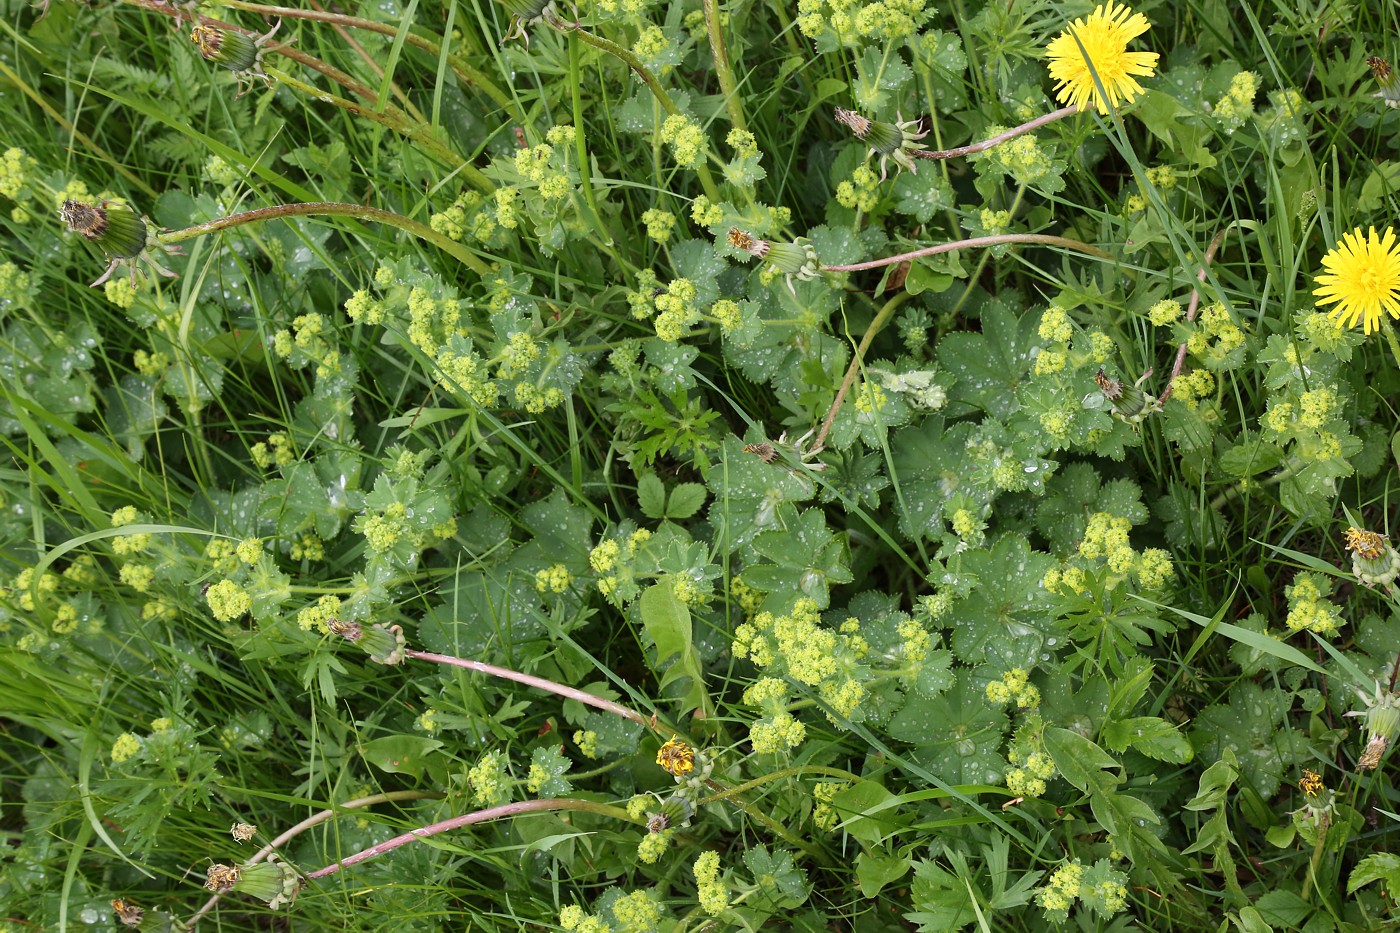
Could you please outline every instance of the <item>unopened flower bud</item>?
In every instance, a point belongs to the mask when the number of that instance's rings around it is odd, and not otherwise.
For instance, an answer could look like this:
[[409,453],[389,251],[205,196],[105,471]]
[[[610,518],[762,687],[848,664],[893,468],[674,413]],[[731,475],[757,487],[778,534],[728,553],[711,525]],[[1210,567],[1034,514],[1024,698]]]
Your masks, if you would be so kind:
[[133,259],[146,248],[148,232],[145,222],[128,206],[119,202],[103,202],[98,204],[66,199],[60,209],[60,216],[70,230],[77,233],[93,243],[110,259]]
[[400,626],[394,625],[373,624],[367,628],[356,622],[349,622],[334,618],[327,620],[327,628],[333,634],[339,635],[364,650],[374,662],[387,665],[397,665],[403,661],[406,639]]
[[852,130],[856,138],[871,146],[867,157],[876,154],[880,155],[881,181],[887,178],[887,160],[893,159],[899,167],[908,169],[912,173],[917,173],[913,153],[926,149],[925,145],[917,141],[927,136],[929,131],[918,132],[919,120],[903,121],[901,115],[897,115],[897,122],[891,123],[871,120],[855,112],[837,107],[835,111],[835,119]]
[[1095,375],[1095,381],[1104,397],[1111,405],[1116,416],[1131,424],[1137,424],[1159,408],[1157,400],[1140,389],[1141,380],[1129,386],[1116,379],[1108,377],[1101,368]]
[[270,909],[276,909],[293,901],[298,893],[301,883],[297,872],[275,855],[271,855],[267,861],[242,867],[241,877],[234,885],[234,890],[247,894],[266,903]]
[[259,50],[256,41],[247,35],[199,22],[193,27],[190,38],[204,59],[221,65],[236,73],[253,70],[258,63]]

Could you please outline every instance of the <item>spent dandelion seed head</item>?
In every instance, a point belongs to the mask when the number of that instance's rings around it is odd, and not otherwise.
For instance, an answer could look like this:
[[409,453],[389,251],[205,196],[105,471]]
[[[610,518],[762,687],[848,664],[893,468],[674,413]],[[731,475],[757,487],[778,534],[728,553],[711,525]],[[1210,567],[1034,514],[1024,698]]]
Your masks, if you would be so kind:
[[920,120],[904,121],[899,113],[895,123],[870,120],[856,112],[837,107],[835,111],[835,119],[850,129],[857,139],[869,145],[868,158],[876,154],[880,156],[881,182],[887,178],[887,162],[892,159],[899,168],[904,168],[916,174],[917,170],[914,153],[927,148],[919,141],[928,135],[929,131],[919,132]]
[[1046,46],[1049,76],[1057,82],[1055,94],[1059,102],[1083,108],[1092,104],[1102,115],[1123,103],[1131,103],[1144,89],[1135,78],[1154,74],[1159,55],[1153,52],[1129,52],[1126,47],[1134,39],[1148,31],[1150,24],[1145,16],[1111,0],[1106,4],[1097,6],[1088,17],[1077,19]]
[[1378,329],[1384,313],[1400,320],[1400,253],[1394,229],[1389,227],[1379,236],[1373,226],[1365,235],[1359,227],[1343,235],[1339,243],[1322,258],[1323,272],[1316,276],[1317,287],[1313,292],[1319,306],[1332,304],[1328,317],[1342,327],[1353,327],[1360,320],[1367,335]]
[[[268,85],[272,85],[272,78],[264,72],[262,65],[266,45],[282,26],[280,18],[266,34],[251,36],[202,22],[196,23],[189,37],[203,58],[229,69],[236,77],[240,97],[251,86],[254,78],[260,78]],[[246,80],[248,87],[243,87]]]

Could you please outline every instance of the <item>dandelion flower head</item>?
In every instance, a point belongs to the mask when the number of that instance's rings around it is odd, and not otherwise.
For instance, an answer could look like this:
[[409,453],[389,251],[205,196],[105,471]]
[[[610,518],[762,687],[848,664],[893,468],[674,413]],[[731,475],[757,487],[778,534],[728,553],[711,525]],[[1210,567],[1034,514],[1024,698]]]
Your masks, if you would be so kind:
[[1380,236],[1373,226],[1365,236],[1359,227],[1343,235],[1339,244],[1322,258],[1323,272],[1316,277],[1317,288],[1313,291],[1318,305],[1333,304],[1328,317],[1342,327],[1351,327],[1361,320],[1366,335],[1379,328],[1383,311],[1396,319],[1400,318],[1400,248],[1397,248],[1395,231],[1389,227]]
[[[1090,102],[1102,113],[1107,113],[1111,104],[1130,103],[1144,90],[1134,76],[1153,75],[1159,56],[1156,52],[1126,52],[1128,42],[1148,31],[1150,25],[1146,17],[1110,0],[1107,4],[1097,6],[1090,16],[1076,20],[1046,46],[1050,77],[1058,82],[1055,93],[1059,102],[1084,108]],[[1103,89],[1102,95],[1095,83],[1095,73]]]

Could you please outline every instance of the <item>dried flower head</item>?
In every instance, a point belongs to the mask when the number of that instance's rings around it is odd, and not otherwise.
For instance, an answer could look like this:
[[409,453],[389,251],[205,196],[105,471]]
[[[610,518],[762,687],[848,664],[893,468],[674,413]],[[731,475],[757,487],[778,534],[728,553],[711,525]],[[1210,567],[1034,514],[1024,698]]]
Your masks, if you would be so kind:
[[242,875],[242,870],[237,866],[226,865],[215,863],[210,865],[206,872],[206,880],[203,886],[209,891],[220,893],[230,890],[237,884]]
[[1110,0],[1106,5],[1100,5],[1086,18],[1077,19],[1046,46],[1049,76],[1058,83],[1054,92],[1059,102],[1083,108],[1092,103],[1102,115],[1122,103],[1130,103],[1144,90],[1134,77],[1153,75],[1159,56],[1155,52],[1127,52],[1128,43],[1149,30],[1150,24],[1144,16]]
[[133,281],[138,269],[137,261],[143,261],[161,276],[175,278],[176,274],[158,264],[150,253],[157,248],[173,255],[182,251],[179,246],[161,244],[154,234],[148,221],[123,203],[105,200],[95,203],[70,199],[63,202],[59,210],[60,217],[69,229],[95,245],[110,262],[106,271],[92,283],[93,287],[105,283],[121,265],[127,265]]
[[756,455],[765,463],[771,464],[776,460],[778,453],[776,449],[772,444],[765,441],[757,444],[748,444],[743,447],[744,452]]
[[695,753],[692,747],[674,735],[673,737],[661,746],[656,757],[656,763],[672,776],[679,778],[688,775],[694,770],[695,760]]
[[1323,781],[1318,773],[1308,769],[1304,769],[1303,773],[1298,785],[1301,791],[1308,797],[1316,797],[1325,787]]
[[237,822],[232,825],[230,830],[232,838],[239,843],[250,841],[258,831],[255,825],[243,822]]
[[761,259],[767,253],[768,245],[765,241],[756,238],[751,234],[736,228],[731,228],[727,237],[728,243],[735,249],[749,253]]
[[1131,386],[1126,385],[1119,380],[1108,376],[1100,368],[1094,377],[1102,396],[1108,401],[1113,410],[1114,415],[1129,424],[1137,424],[1161,409],[1161,404],[1157,398],[1142,391],[1141,386],[1151,374],[1150,370],[1141,377]]
[[1374,693],[1369,695],[1356,691],[1366,708],[1347,712],[1345,716],[1364,718],[1367,730],[1367,745],[1357,763],[1358,770],[1373,770],[1378,766],[1389,746],[1400,733],[1400,695],[1384,687],[1377,680]]
[[1373,56],[1366,59],[1366,64],[1370,67],[1372,74],[1380,89],[1374,96],[1383,100],[1388,107],[1395,108],[1400,108],[1400,79],[1385,58]]
[[117,898],[110,902],[112,907],[121,923],[127,926],[135,927],[140,925],[145,914],[145,909],[133,902],[123,898]]
[[1373,226],[1365,235],[1359,227],[1341,237],[1341,241],[1322,258],[1323,272],[1315,277],[1319,287],[1313,290],[1318,305],[1335,304],[1328,316],[1342,327],[1351,327],[1361,320],[1366,335],[1379,328],[1383,313],[1400,320],[1400,249],[1397,245],[1395,231],[1389,227],[1379,236]]
[[1369,560],[1375,560],[1383,555],[1387,536],[1381,534],[1353,527],[1349,527],[1344,533],[1346,548],[1351,551],[1357,556]]

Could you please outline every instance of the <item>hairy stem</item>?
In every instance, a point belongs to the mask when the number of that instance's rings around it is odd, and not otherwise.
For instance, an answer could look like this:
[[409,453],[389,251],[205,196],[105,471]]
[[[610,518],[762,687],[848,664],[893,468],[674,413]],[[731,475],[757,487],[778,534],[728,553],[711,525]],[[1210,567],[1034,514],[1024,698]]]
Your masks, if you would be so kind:
[[411,649],[405,651],[406,657],[459,667],[527,685],[609,712],[654,729],[651,719],[628,707],[576,688],[569,687],[547,679],[478,661]]
[[974,154],[996,146],[1018,136],[1080,112],[1080,108],[1076,104],[1041,116],[997,135],[973,144],[946,150],[914,150],[910,154],[917,158],[932,160],[944,160]]
[[786,778],[810,774],[837,778],[853,782],[861,780],[860,776],[844,770],[822,766],[810,765],[799,765],[766,774],[707,797],[697,802],[698,807],[718,802],[743,793],[761,785]]
[[441,234],[426,225],[389,211],[360,205],[328,202],[310,202],[255,209],[158,235],[161,243],[170,244],[254,222],[296,216],[337,216],[377,222],[393,226],[436,246],[479,274],[486,275],[490,270],[484,262],[460,244]]
[[306,878],[315,880],[397,848],[409,842],[478,823],[530,813],[565,810],[590,812],[637,824],[623,808],[588,800],[561,798],[557,799],[539,799],[516,802],[476,811],[418,828],[370,847],[308,874]]
[[[1197,284],[1193,286],[1186,314],[1186,322],[1194,321],[1198,308],[1200,297],[1200,286],[1206,279],[1209,267],[1229,230],[1233,225],[1233,221],[1215,235],[1204,254],[1202,267],[1196,275]],[[1167,386],[1158,400],[1158,407],[1164,405],[1173,391],[1175,382],[1183,368],[1187,352],[1187,342],[1182,342],[1178,348]]]
[[735,129],[746,131],[747,129],[743,108],[724,39],[720,15],[716,0],[703,0],[703,7],[711,49],[717,76],[731,122]]
[[1002,234],[955,241],[876,260],[847,265],[823,266],[823,271],[834,272],[850,272],[868,270],[963,249],[988,247],[1005,244],[1035,244],[1065,247],[1104,259],[1113,259],[1110,253],[1080,241],[1058,236],[1041,234]]
[[[321,811],[301,821],[272,840],[244,863],[249,865],[261,862],[271,853],[302,833],[344,812],[386,802],[410,800],[440,798],[443,794],[427,791],[405,790],[377,794],[345,802],[331,809]],[[217,904],[225,892],[219,892],[212,895],[185,923],[190,929]]]

